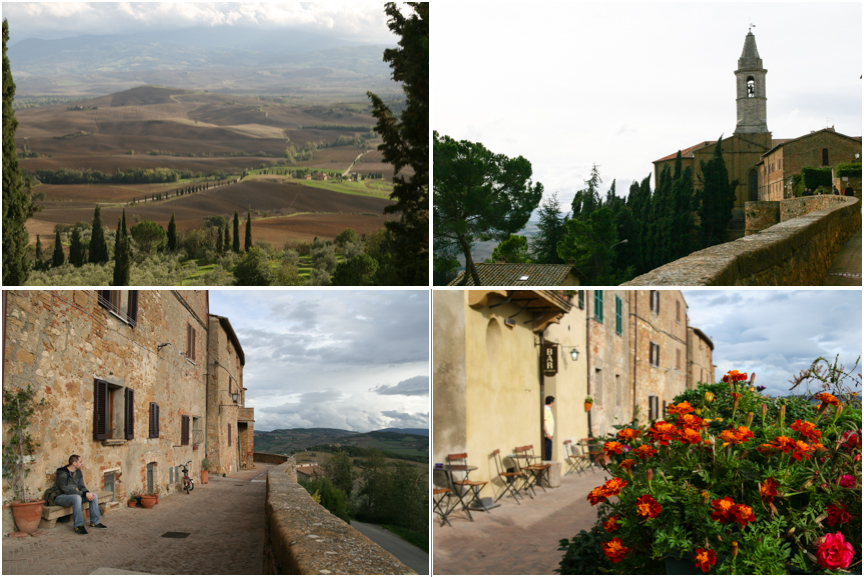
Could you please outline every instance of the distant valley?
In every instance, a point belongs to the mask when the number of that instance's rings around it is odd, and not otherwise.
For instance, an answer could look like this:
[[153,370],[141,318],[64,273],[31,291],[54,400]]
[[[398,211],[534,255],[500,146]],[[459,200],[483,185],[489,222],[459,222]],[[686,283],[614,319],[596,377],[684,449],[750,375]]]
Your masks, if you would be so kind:
[[424,430],[425,434],[412,434],[404,431],[422,431],[417,429],[393,429],[363,433],[336,429],[313,428],[309,429],[279,429],[271,431],[254,431],[255,452],[282,454],[291,454],[303,451],[310,447],[328,445],[332,446],[332,450],[354,448],[359,449],[376,448],[413,460],[428,459],[429,449],[429,438],[428,429]]

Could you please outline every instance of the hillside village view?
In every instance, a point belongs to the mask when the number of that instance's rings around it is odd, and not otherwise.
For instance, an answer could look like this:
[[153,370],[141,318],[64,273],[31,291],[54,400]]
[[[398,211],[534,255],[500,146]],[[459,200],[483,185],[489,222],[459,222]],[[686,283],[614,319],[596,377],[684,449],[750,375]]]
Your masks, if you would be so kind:
[[[3,508],[3,574],[107,572],[242,574],[287,573],[429,574],[428,291],[295,291],[4,290],[3,485]],[[62,544],[68,543],[85,554],[69,558]],[[351,552],[333,557],[333,547]]]
[[[428,286],[428,3],[387,4],[374,9],[334,11],[325,18],[344,18],[335,31],[303,29],[306,15],[263,6],[251,10],[254,23],[200,24],[179,30],[160,29],[125,35],[83,34],[70,29],[53,41],[23,36],[40,16],[60,18],[36,3],[4,18],[3,31],[3,188],[4,194],[3,285],[417,285]],[[131,8],[142,22],[171,5]],[[116,4],[96,4],[82,9],[112,18]],[[202,19],[212,15],[201,6]]]
[[[514,119],[511,106],[523,107],[507,90],[488,107],[489,92],[503,77],[488,72],[490,86],[462,98],[443,90],[442,120],[433,134],[434,284],[466,286],[751,285],[860,285],[861,183],[860,87],[849,71],[838,79],[859,97],[833,99],[827,83],[808,83],[808,90],[821,91],[817,100],[806,89],[791,95],[777,92],[791,84],[781,45],[759,41],[753,24],[731,45],[713,46],[710,60],[691,50],[682,55],[679,43],[652,41],[649,48],[652,58],[677,59],[682,67],[699,68],[700,79],[669,85],[675,73],[644,78],[639,90],[665,111],[645,114],[643,98],[627,101],[619,87],[623,75],[640,74],[630,54],[611,47],[605,58],[580,58],[577,46],[592,42],[595,32],[585,39],[551,36],[555,50],[569,55],[574,74],[588,84],[574,89],[559,74],[540,74],[543,97],[553,100],[561,94],[572,94],[572,101],[559,108],[535,104],[523,119]],[[727,120],[705,135],[693,130],[670,104],[685,99],[695,127],[702,128],[718,114],[706,111],[706,90],[725,95]],[[533,57],[505,45],[511,25],[487,29],[471,41],[495,46],[527,62]],[[806,114],[844,118],[845,127],[821,120],[804,133],[785,133]],[[459,54],[445,50],[438,61],[457,78],[464,74]],[[537,123],[533,139],[514,140],[514,126],[531,120]],[[599,22],[592,7],[570,7],[570,19]],[[626,180],[607,165],[630,167],[641,162],[641,177]],[[546,7],[530,15],[531,22],[542,22]],[[608,135],[612,122],[622,122],[613,138]],[[783,111],[768,114],[775,97]],[[646,27],[640,27],[636,42],[645,41]],[[632,159],[634,149],[647,157]],[[524,150],[538,150],[539,159]],[[818,114],[810,110],[818,100]]]

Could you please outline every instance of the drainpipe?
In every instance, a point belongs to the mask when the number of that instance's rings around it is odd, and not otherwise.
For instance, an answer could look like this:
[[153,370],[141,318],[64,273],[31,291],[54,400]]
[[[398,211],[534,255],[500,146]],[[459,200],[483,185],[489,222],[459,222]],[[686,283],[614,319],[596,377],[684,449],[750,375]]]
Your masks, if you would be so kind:
[[[587,396],[591,396],[591,358],[590,335],[590,329],[591,317],[589,313],[588,314],[590,298],[586,289],[585,294],[586,326],[586,357],[587,377],[586,382],[587,392]],[[588,437],[593,437],[592,431],[591,414],[590,409],[587,413],[588,425]]]
[[537,357],[537,369],[539,373],[540,391],[540,434],[541,444],[539,448],[541,452],[541,456],[545,451],[545,436],[543,430],[543,423],[545,415],[544,409],[545,401],[545,377],[542,368],[542,362],[543,347],[545,343],[545,328],[540,334],[540,356]]
[[637,326],[638,322],[638,291],[633,290],[633,302],[634,306],[633,317],[633,328],[631,337],[633,340],[634,345],[633,366],[633,384],[632,388],[633,402],[633,416],[635,417],[638,405],[637,394],[637,365],[638,343],[638,338],[637,336],[638,330]]

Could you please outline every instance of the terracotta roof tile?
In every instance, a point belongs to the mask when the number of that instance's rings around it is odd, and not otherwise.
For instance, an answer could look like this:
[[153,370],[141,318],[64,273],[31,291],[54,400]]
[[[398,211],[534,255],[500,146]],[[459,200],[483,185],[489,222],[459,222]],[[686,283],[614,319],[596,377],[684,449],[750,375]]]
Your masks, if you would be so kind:
[[[476,263],[475,265],[478,275],[483,286],[564,286],[568,275],[573,272],[572,266],[568,265],[512,263]],[[455,279],[447,286],[458,286],[465,272],[459,273]],[[467,286],[474,286],[473,279],[469,277]],[[520,280],[521,277],[528,277],[524,280]]]
[[[681,150],[682,158],[693,158],[694,156],[693,152],[697,149],[716,144],[716,141],[705,141]],[[676,152],[654,161],[654,163],[666,161],[675,159],[677,155],[677,150]]]

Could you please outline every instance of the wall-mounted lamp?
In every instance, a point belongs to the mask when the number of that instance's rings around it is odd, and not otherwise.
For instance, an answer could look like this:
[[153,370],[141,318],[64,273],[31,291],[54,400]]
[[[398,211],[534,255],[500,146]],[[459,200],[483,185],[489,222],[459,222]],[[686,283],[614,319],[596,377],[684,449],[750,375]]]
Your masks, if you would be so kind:
[[571,358],[574,362],[578,360],[578,357],[579,353],[576,347],[574,347],[569,350],[569,354]]
[[239,392],[235,392],[231,394],[232,399],[235,404],[238,403],[239,397]]
[[167,346],[172,345],[172,343],[168,342],[164,342],[166,343],[159,344],[157,347],[157,355],[159,351],[160,353],[161,351],[161,349]]

